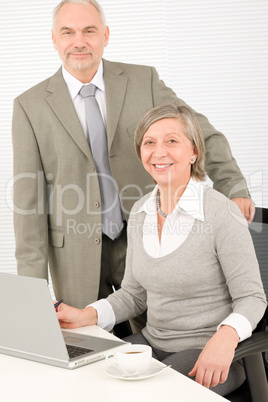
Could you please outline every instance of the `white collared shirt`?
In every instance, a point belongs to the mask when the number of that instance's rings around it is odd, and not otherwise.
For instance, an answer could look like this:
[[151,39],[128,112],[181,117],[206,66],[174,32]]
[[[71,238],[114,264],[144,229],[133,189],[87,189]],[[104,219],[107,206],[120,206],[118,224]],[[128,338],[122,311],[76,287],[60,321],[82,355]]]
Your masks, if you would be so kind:
[[[204,221],[203,194],[205,184],[191,178],[182,196],[171,214],[168,215],[165,222],[162,230],[161,243],[159,241],[157,226],[157,218],[156,195],[159,186],[156,186],[148,200],[143,204],[137,213],[145,212],[145,217],[143,227],[143,244],[146,251],[152,258],[159,258],[172,252],[183,244],[190,232],[195,219]],[[223,325],[227,325],[233,327],[237,332],[240,339],[239,343],[252,335],[252,328],[250,323],[247,318],[240,314],[236,313],[232,313],[219,324],[218,329]],[[102,299],[90,305],[97,310],[98,316],[98,325],[108,331],[112,329],[115,324],[115,316],[111,305],[106,299]]]
[[106,100],[105,93],[105,87],[103,75],[103,62],[101,59],[101,62],[96,73],[91,82],[87,84],[82,83],[72,75],[62,66],[62,71],[63,77],[66,83],[72,100],[78,116],[84,131],[86,138],[88,138],[88,133],[86,120],[85,105],[85,100],[79,93],[83,85],[94,84],[97,88],[95,93],[95,97],[100,109],[105,126],[107,126]]
[[156,258],[162,257],[169,254],[178,248],[185,241],[189,234],[195,219],[198,219],[204,222],[203,203],[203,198],[204,184],[192,179],[191,178],[184,192],[172,213],[167,216],[164,223],[161,236],[161,242],[159,242],[158,231],[157,209],[156,204],[156,195],[158,190],[158,186],[155,187],[149,199],[142,206],[137,213],[145,212],[146,214],[143,226],[143,244],[146,251],[151,257]]

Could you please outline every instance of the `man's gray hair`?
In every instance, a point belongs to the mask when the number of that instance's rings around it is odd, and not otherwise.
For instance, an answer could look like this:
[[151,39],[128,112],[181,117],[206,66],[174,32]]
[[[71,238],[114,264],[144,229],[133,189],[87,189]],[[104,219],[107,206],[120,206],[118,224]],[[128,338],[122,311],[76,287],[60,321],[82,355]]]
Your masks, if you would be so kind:
[[64,4],[80,4],[85,5],[92,4],[97,10],[100,16],[102,22],[105,27],[106,25],[106,19],[104,11],[102,7],[98,2],[97,0],[63,0],[54,8],[53,12],[52,23],[52,29],[54,30],[55,28],[57,16],[59,11]]

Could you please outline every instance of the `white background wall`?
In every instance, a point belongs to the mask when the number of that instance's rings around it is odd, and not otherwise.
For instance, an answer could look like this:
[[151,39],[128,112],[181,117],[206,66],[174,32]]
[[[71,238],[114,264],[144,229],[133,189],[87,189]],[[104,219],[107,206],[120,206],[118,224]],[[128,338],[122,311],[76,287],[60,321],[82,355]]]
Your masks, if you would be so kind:
[[[268,208],[268,163],[267,159],[268,143],[268,6],[268,0],[100,0],[106,14],[111,33],[110,42],[105,51],[105,58],[112,60],[133,63],[154,65],[165,83],[174,89],[177,95],[197,110],[206,115],[215,127],[225,133],[231,145],[233,153],[248,182],[248,186],[256,205]],[[51,75],[60,67],[60,61],[51,43],[51,12],[59,0],[0,0],[0,39],[1,43],[0,82],[0,244],[0,271],[16,272],[12,215],[12,192],[11,188],[12,166],[11,124],[13,99],[23,91]]]

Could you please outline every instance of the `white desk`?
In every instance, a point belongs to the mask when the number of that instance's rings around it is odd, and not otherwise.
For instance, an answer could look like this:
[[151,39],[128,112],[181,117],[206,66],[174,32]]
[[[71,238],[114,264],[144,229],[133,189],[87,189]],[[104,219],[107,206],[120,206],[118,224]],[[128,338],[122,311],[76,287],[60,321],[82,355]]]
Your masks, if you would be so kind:
[[[166,369],[157,376],[138,381],[130,381],[114,379],[106,375],[106,361],[101,361],[73,370],[69,370],[29,361],[0,354],[0,401],[7,402],[84,402],[89,401],[106,402],[110,401],[117,402],[201,402],[223,402],[227,400],[219,396],[170,368]],[[112,337],[114,336],[97,327],[86,327],[74,331],[81,333],[104,337]]]

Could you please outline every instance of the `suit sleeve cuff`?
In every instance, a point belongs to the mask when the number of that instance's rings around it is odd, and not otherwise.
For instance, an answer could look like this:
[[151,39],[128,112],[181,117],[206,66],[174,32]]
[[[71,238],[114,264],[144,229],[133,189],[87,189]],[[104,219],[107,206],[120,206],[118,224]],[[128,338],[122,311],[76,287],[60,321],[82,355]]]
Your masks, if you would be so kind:
[[235,329],[239,337],[239,342],[240,342],[248,338],[252,335],[252,328],[250,323],[248,319],[244,316],[238,313],[232,313],[218,325],[217,330],[218,331],[223,325],[227,325]]

